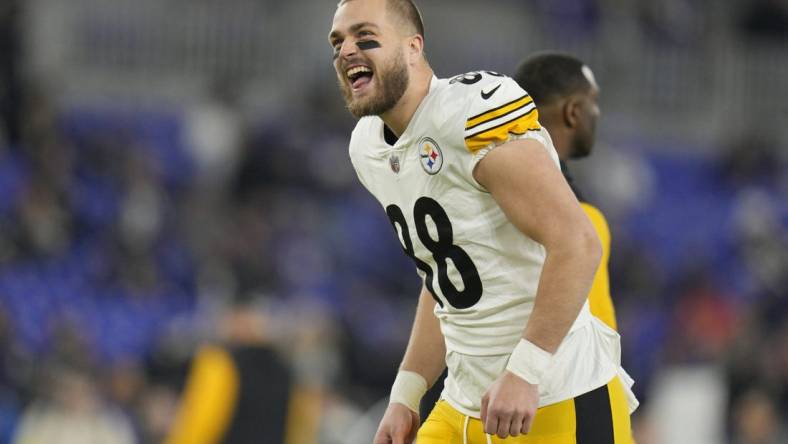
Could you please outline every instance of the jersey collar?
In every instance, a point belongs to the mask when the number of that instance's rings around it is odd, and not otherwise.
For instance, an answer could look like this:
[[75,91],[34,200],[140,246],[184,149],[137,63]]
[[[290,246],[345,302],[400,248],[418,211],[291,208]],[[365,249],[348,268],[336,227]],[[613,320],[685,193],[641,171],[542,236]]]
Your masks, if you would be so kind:
[[[403,149],[410,145],[412,136],[410,134],[418,121],[425,105],[439,86],[439,79],[433,74],[430,83],[428,94],[422,99],[410,120],[405,130],[394,145],[393,148],[384,141],[385,144],[395,150]],[[383,130],[381,127],[380,137],[383,138]]]

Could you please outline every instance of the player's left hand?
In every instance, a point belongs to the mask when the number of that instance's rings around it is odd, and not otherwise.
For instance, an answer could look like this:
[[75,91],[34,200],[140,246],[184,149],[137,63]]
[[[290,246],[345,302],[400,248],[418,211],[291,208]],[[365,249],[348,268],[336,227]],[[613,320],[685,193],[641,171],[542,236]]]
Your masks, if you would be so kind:
[[373,442],[373,444],[411,444],[415,440],[419,427],[420,419],[418,414],[402,404],[396,402],[389,404],[381,421]]
[[508,371],[506,371],[490,386],[483,396],[481,401],[481,419],[485,433],[505,439],[509,436],[515,436],[528,433],[537,410],[539,398],[538,387],[530,383]]

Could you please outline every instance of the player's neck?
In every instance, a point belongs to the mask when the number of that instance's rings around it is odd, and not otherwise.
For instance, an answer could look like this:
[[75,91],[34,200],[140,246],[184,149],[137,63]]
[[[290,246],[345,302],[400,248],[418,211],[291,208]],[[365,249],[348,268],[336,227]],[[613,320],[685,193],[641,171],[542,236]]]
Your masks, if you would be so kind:
[[556,125],[552,125],[548,123],[542,123],[547,129],[560,160],[566,162],[571,159],[571,154],[569,146],[570,145],[571,135]]
[[568,162],[572,157],[569,149],[566,143],[559,139],[557,143],[554,139],[554,146],[558,155],[560,161],[564,162]]
[[379,116],[398,138],[404,133],[420,104],[429,92],[431,82],[433,75],[433,71],[428,67],[416,69],[412,72],[409,85],[405,92],[395,106],[388,111]]

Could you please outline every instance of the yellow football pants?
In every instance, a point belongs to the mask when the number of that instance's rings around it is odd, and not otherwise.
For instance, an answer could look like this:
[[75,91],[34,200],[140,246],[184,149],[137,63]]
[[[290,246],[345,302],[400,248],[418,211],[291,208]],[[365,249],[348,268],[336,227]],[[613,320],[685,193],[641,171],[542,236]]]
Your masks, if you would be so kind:
[[485,434],[480,420],[460,413],[443,400],[438,402],[429,416],[418,432],[416,444],[634,444],[631,433],[630,418],[625,394],[621,382],[615,377],[610,383],[583,395],[538,409],[529,434],[503,439]]

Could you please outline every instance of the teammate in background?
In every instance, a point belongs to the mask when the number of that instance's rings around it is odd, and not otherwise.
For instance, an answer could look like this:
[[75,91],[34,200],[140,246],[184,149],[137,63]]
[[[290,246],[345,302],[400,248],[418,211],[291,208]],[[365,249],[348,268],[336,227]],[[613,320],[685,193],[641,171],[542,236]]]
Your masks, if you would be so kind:
[[299,383],[290,364],[281,357],[273,343],[270,314],[256,306],[256,299],[240,299],[221,309],[217,319],[217,340],[201,346],[194,357],[176,416],[164,444],[252,444],[267,443],[300,444],[316,442],[321,400],[321,390]]
[[[559,161],[547,131],[541,127],[533,100],[512,79],[484,70],[441,80],[435,77],[424,55],[424,29],[420,14],[411,0],[343,0],[338,4],[329,38],[339,85],[351,113],[359,119],[350,141],[350,157],[360,181],[382,204],[407,254],[413,259],[424,282],[407,350],[391,391],[390,402],[375,437],[374,444],[435,443],[537,443],[592,442],[598,444],[631,442],[629,414],[638,405],[630,390],[631,381],[619,364],[619,336],[590,313],[586,299],[602,254],[598,236],[560,172]],[[448,372],[442,397],[421,429],[417,412],[420,398],[447,365]]]
[[574,184],[566,163],[569,159],[579,159],[590,155],[594,144],[596,123],[600,113],[598,105],[599,88],[590,68],[577,58],[567,54],[544,52],[528,58],[519,65],[513,78],[522,87],[527,89],[539,110],[540,122],[549,132],[561,163],[561,170],[591,221],[601,241],[603,253],[589,296],[590,309],[592,313],[613,329],[617,329],[614,307],[610,295],[608,268],[610,253],[610,231],[604,215],[596,208],[587,202]]

